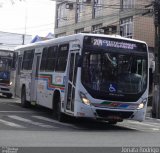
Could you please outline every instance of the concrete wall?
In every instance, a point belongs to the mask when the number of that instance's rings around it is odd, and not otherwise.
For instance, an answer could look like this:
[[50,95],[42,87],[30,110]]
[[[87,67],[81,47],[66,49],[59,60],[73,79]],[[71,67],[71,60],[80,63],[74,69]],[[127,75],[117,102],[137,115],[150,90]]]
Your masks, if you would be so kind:
[[153,18],[149,17],[143,17],[135,16],[133,21],[134,23],[134,34],[133,38],[141,40],[147,42],[147,43],[150,47],[154,47],[154,41],[155,31],[154,26],[153,22],[154,24]]
[[104,26],[109,25],[116,22],[119,23],[119,10],[116,8],[119,8],[120,2],[119,0],[107,0],[109,1],[103,0],[102,11],[101,16],[95,17],[97,18],[92,19],[92,8],[93,2],[89,3],[84,3],[83,6],[83,12],[80,13],[80,22],[76,23],[75,20],[75,13],[76,5],[74,2],[74,8],[70,10],[67,10],[67,12],[66,16],[67,20],[65,21],[60,21],[62,22],[58,28],[55,28],[55,33],[56,35],[60,33],[66,33],[66,35],[73,34],[76,29],[84,28],[84,31],[91,31],[91,27],[94,25],[101,24]]

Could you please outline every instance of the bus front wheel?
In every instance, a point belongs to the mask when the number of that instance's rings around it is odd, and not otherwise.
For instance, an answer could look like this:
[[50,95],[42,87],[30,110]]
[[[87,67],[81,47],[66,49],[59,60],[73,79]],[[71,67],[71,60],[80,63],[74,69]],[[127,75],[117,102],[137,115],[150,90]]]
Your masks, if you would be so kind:
[[10,93],[4,93],[2,94],[8,98],[12,98],[12,94]]
[[12,98],[12,94],[10,93],[5,95],[8,97],[6,98]]

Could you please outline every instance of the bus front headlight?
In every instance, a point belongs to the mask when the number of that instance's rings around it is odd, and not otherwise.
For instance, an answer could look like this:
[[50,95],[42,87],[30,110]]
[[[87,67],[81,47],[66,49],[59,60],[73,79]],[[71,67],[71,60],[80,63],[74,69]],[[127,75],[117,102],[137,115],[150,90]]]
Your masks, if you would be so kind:
[[10,87],[12,84],[12,82],[10,82]]
[[144,108],[144,103],[141,103],[139,104],[137,109],[141,109]]
[[90,100],[88,99],[84,93],[80,92],[79,93],[80,97],[83,103],[87,105],[90,105]]
[[147,101],[147,99],[145,99],[138,105],[137,109],[143,109]]

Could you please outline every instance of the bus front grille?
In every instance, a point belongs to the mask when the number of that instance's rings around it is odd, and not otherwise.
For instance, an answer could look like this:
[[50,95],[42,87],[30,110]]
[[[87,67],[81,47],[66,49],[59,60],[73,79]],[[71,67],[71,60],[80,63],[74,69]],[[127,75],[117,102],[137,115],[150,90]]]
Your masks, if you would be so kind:
[[2,91],[9,91],[9,89],[5,88],[1,88]]
[[99,117],[106,118],[112,116],[116,116],[120,117],[124,119],[126,119],[132,116],[133,112],[131,111],[127,112],[121,111],[117,111],[105,110],[101,110],[97,109],[96,112]]

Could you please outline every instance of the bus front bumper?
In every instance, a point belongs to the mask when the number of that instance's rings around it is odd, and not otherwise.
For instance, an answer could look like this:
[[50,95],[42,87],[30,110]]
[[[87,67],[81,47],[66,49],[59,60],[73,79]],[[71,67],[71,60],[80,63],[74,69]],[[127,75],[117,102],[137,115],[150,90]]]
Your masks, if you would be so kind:
[[12,88],[11,86],[4,87],[0,86],[0,93],[4,94],[13,93]]
[[99,119],[110,121],[123,121],[125,119],[129,119],[139,121],[143,121],[145,118],[145,112],[146,108],[140,109],[116,109],[106,108],[96,107],[88,105],[88,106],[82,103],[79,103],[79,106],[76,112],[75,116],[80,117],[85,117]]

